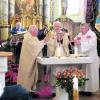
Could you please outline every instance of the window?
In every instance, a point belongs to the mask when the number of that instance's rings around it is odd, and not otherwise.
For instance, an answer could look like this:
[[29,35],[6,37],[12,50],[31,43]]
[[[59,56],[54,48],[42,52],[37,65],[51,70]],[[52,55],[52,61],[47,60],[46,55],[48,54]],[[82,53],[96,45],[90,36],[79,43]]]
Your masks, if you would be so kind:
[[75,14],[79,13],[80,5],[80,0],[68,0],[68,5],[67,14]]
[[86,1],[88,0],[68,0],[68,6],[66,16],[70,18],[74,21],[79,22],[85,22],[85,17],[86,5]]

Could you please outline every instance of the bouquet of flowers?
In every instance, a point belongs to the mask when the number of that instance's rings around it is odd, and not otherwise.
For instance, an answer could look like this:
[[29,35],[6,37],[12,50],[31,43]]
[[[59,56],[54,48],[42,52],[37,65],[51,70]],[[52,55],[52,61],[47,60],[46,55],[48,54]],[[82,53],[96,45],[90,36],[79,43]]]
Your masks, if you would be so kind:
[[86,81],[90,79],[86,78],[86,77],[85,73],[81,70],[77,69],[79,68],[76,68],[72,67],[74,68],[70,67],[68,68],[61,72],[59,72],[61,71],[57,72],[56,77],[56,86],[59,86],[67,91],[65,92],[69,92],[68,93],[73,95],[73,79],[75,75],[76,75],[76,76],[78,79],[78,86],[80,87],[84,85],[85,85]]

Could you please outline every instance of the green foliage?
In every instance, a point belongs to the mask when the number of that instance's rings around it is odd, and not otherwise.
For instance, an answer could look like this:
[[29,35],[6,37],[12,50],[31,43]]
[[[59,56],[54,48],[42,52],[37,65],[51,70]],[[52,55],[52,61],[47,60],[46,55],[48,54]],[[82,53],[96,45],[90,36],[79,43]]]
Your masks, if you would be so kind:
[[66,92],[67,92],[71,95],[73,95],[73,83],[74,85],[73,81],[74,75],[75,77],[75,74],[78,79],[78,86],[80,87],[85,85],[86,81],[90,80],[84,76],[86,75],[80,70],[76,68],[70,68],[68,69],[63,70],[65,71],[59,72],[57,73],[56,78],[56,86],[58,86],[66,90]]

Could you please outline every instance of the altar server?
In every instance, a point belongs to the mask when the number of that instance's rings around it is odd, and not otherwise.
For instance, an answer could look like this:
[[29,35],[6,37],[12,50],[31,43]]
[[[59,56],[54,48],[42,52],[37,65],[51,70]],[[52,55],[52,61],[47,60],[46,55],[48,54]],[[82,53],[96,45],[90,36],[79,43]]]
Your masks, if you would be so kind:
[[90,29],[89,24],[85,23],[81,25],[80,28],[80,33],[76,36],[74,40],[75,42],[75,43],[79,49],[80,51],[80,53],[82,53],[88,56],[93,58],[93,63],[85,65],[87,66],[85,67],[83,67],[86,72],[86,75],[88,79],[89,77],[89,81],[86,83],[84,91],[85,90],[87,92],[95,92],[99,90],[99,61],[98,57],[99,59],[97,52],[97,38],[95,33]]

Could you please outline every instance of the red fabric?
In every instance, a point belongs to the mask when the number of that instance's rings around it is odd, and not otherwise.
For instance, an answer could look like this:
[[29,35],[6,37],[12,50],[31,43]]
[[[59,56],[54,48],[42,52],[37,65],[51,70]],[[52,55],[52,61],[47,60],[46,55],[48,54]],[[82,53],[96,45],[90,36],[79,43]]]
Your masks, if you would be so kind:
[[40,95],[39,96],[44,98],[45,97],[51,97],[52,95],[52,90],[51,86],[47,85],[46,85],[42,87],[41,90],[36,92],[36,94]]

